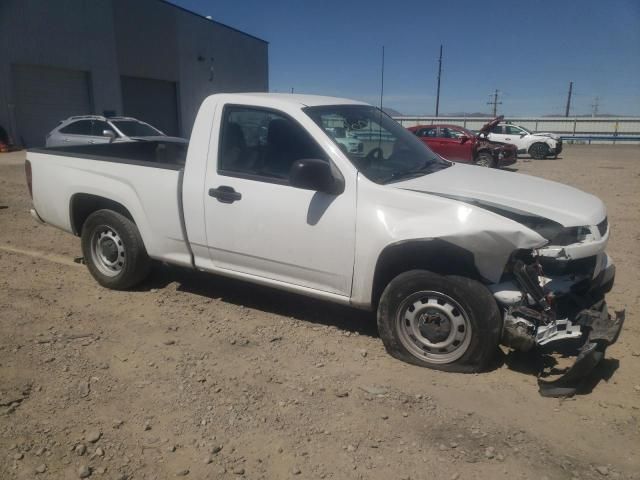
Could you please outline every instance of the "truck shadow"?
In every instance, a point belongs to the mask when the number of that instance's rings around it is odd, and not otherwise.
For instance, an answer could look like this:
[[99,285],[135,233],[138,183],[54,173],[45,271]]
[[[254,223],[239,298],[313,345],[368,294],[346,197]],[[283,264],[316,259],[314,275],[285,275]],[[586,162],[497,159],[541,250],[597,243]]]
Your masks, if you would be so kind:
[[174,282],[178,284],[176,290],[212,299],[216,299],[229,303],[320,325],[332,326],[344,331],[377,338],[378,334],[375,312],[369,312],[271,288],[225,277],[162,264],[154,264],[151,277],[139,287],[137,291],[149,291],[153,289],[162,289]]

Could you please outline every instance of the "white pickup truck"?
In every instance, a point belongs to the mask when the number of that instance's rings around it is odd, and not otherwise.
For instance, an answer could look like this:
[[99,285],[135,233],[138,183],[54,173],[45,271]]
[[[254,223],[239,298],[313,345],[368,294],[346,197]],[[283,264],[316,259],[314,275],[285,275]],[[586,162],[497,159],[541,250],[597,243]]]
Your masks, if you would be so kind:
[[[375,107],[359,102],[337,98],[281,94],[221,94],[208,97],[200,108],[188,146],[156,142],[92,145],[29,150],[25,167],[36,219],[79,236],[89,272],[105,287],[124,290],[146,279],[151,259],[240,279],[377,312],[380,335],[390,354],[414,364],[451,371],[471,372],[483,369],[501,343],[522,351],[580,337],[583,347],[570,373],[541,387],[547,395],[571,394],[574,381],[602,357],[605,347],[616,340],[624,315],[608,316],[604,296],[614,284],[614,266],[605,251],[609,235],[605,206],[598,198],[564,185],[529,176],[452,163],[435,154],[417,138]],[[352,154],[340,147],[331,132],[338,124],[364,138],[363,153]]]

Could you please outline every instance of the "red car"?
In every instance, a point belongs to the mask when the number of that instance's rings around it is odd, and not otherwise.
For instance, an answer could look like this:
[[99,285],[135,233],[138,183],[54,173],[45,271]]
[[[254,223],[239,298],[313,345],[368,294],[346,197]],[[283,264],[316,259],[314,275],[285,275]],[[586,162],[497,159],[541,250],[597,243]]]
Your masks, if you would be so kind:
[[474,164],[487,167],[502,167],[513,164],[517,161],[517,146],[488,140],[486,137],[492,127],[501,122],[504,117],[500,116],[487,124],[476,134],[462,127],[455,125],[421,125],[407,128],[417,136],[432,150],[447,160]]

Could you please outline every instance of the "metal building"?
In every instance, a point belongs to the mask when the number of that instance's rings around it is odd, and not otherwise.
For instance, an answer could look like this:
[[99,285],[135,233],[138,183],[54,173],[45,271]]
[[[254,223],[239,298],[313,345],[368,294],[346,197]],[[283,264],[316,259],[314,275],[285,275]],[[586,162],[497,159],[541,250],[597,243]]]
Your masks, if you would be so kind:
[[86,114],[121,114],[143,119],[171,135],[189,136],[201,100],[214,92],[268,91],[268,42],[160,0],[0,0],[0,123],[18,143],[28,146],[44,145],[46,134],[67,116]]

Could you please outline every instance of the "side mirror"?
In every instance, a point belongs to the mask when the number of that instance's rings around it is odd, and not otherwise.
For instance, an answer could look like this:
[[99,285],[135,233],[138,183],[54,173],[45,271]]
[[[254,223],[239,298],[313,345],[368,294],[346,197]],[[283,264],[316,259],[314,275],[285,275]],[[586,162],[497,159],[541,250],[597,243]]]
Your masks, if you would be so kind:
[[469,137],[465,135],[465,136],[460,137],[460,143],[463,144],[470,140],[470,138]]
[[336,178],[332,171],[328,161],[317,159],[302,159],[296,161],[291,168],[289,177],[291,185],[298,188],[322,192],[327,194],[340,195],[344,190],[344,178]]
[[520,134],[520,138],[522,138],[526,136],[527,134],[523,132],[523,133]]
[[107,129],[103,130],[102,135],[104,137],[108,137],[109,139],[109,143],[113,142],[115,140],[116,136],[115,132],[111,130],[105,130]]

